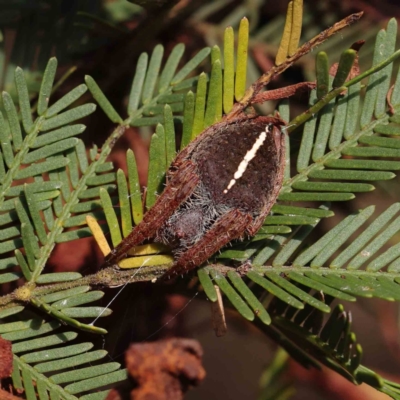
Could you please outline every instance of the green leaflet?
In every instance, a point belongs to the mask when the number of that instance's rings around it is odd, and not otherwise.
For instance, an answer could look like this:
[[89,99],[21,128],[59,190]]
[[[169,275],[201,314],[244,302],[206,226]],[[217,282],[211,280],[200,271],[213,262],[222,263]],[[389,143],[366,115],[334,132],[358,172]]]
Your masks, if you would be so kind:
[[81,97],[87,90],[87,85],[81,84],[75,88],[65,95],[59,100],[47,109],[46,114],[46,118],[50,118],[62,111],[73,103]]
[[[130,204],[128,187],[124,172],[120,168],[117,173],[118,195],[120,202],[122,233],[124,237],[128,235],[132,229],[132,220]],[[112,205],[112,202],[110,197],[110,201]]]
[[168,168],[172,162],[176,155],[176,145],[175,130],[172,111],[171,107],[169,105],[165,105],[164,110],[164,118],[165,140],[166,162],[166,168]]
[[104,189],[100,187],[100,196],[102,204],[103,209],[106,217],[107,223],[110,228],[110,232],[113,246],[117,246],[122,240],[121,232],[115,212],[108,192]]
[[79,344],[67,346],[61,349],[50,349],[26,354],[21,356],[21,360],[27,363],[34,363],[46,361],[50,361],[53,359],[60,359],[88,352],[89,350],[93,348],[93,343],[83,343]]
[[102,375],[107,374],[116,370],[120,368],[120,364],[115,362],[107,363],[93,367],[80,368],[76,370],[63,373],[56,374],[52,376],[52,381],[58,384],[69,382],[73,382],[78,380],[87,379]]
[[93,96],[110,120],[115,123],[123,123],[122,119],[106,97],[92,77],[88,76],[85,76],[85,82]]
[[220,120],[222,116],[222,73],[221,64],[220,60],[216,60],[213,64],[210,78],[208,96],[206,105],[206,109],[204,119],[204,128],[206,128]]
[[161,45],[157,45],[154,49],[151,57],[146,75],[144,82],[142,96],[142,103],[145,104],[149,103],[152,98],[160,68],[163,54],[163,48]]
[[246,86],[247,70],[247,58],[249,29],[248,27],[249,23],[247,18],[243,18],[240,22],[238,37],[237,62],[236,60],[235,88],[235,98],[237,102],[243,97],[245,90]]
[[49,354],[50,358],[48,360],[57,359],[59,360],[53,361],[49,361],[46,359],[40,361],[48,361],[46,362],[42,362],[35,367],[39,372],[43,373],[47,372],[56,371],[65,368],[69,368],[80,365],[93,362],[104,358],[108,353],[104,350],[98,350],[85,353],[81,354],[78,356],[70,357],[66,360],[62,360],[61,364],[59,359],[66,357],[67,357],[72,345],[66,346],[57,349],[59,355],[54,353],[50,350],[44,350],[43,356]]
[[185,64],[182,68],[174,77],[171,82],[171,85],[175,85],[175,90],[180,90],[185,87],[183,85],[179,86],[179,83],[184,83],[183,79],[185,79],[187,75],[195,69],[210,53],[210,48],[205,48],[201,50],[192,58],[192,59]]
[[132,115],[133,112],[137,110],[140,101],[140,97],[142,90],[147,68],[148,59],[148,55],[146,53],[142,53],[138,61],[136,68],[136,72],[133,81],[129,99],[128,110],[129,115]]
[[63,126],[89,115],[95,111],[97,105],[91,104],[85,104],[80,106],[79,106],[72,109],[64,112],[44,121],[41,127],[41,130],[46,131]]
[[14,151],[20,150],[22,143],[22,133],[19,121],[17,112],[13,101],[11,97],[7,92],[3,92],[2,96],[3,100],[4,107],[10,128],[12,136]]
[[102,298],[104,296],[104,292],[98,291],[92,291],[88,293],[77,293],[73,296],[71,296],[65,299],[62,299],[52,303],[52,307],[56,308],[60,310],[65,308],[76,307],[76,306],[92,302]]
[[238,291],[251,307],[255,314],[264,324],[269,325],[271,322],[271,318],[268,313],[263,306],[252,292],[243,281],[237,273],[230,271],[227,275],[229,279],[232,283],[236,290]]
[[43,115],[47,110],[53,85],[58,63],[56,58],[51,58],[48,63],[44,72],[42,82],[39,93],[38,100],[38,115]]
[[335,88],[343,86],[352,68],[357,55],[356,51],[352,49],[346,49],[342,54],[338,65],[336,74],[331,87]]
[[65,388],[66,391],[73,394],[86,391],[91,389],[95,389],[111,383],[115,384],[118,382],[123,381],[127,379],[127,374],[126,370],[119,370],[103,376],[100,380],[97,376],[96,378],[86,379],[81,382],[68,385]]
[[36,283],[41,284],[46,284],[54,282],[59,282],[72,281],[80,278],[83,276],[79,273],[75,272],[65,272],[61,273],[56,273],[42,274],[36,281]]
[[165,92],[171,83],[172,80],[185,49],[185,46],[182,44],[177,44],[174,48],[169,56],[167,61],[161,74],[158,85],[160,94],[161,93]]
[[155,202],[157,194],[162,191],[162,185],[167,167],[166,162],[165,133],[163,126],[159,124],[157,127],[156,132],[152,137],[150,148],[148,180],[146,198],[146,207],[150,208]]
[[142,220],[143,216],[143,211],[141,194],[140,190],[139,181],[136,162],[133,152],[129,149],[127,152],[128,180],[129,180],[130,197],[133,219],[136,225]]
[[40,300],[46,303],[51,303],[59,300],[68,298],[82,293],[86,293],[90,288],[91,287],[86,285],[84,286],[80,286],[70,289],[68,289],[54,293],[46,295],[40,297]]
[[225,31],[224,36],[224,63],[223,86],[223,108],[225,114],[229,113],[233,106],[234,96],[234,75],[235,77],[234,68],[234,32],[232,27],[228,27]]
[[219,286],[219,287],[242,316],[251,321],[254,319],[254,314],[248,306],[242,299],[238,294],[232,287],[223,275],[217,273],[212,270],[210,272],[215,284]]
[[315,68],[316,72],[317,88],[316,87],[317,93],[317,99],[321,99],[328,93],[329,89],[329,66],[328,55],[322,51],[317,54]]
[[204,117],[206,101],[207,85],[207,77],[203,72],[199,77],[197,87],[196,95],[194,116],[192,128],[192,135],[191,139],[193,140],[199,133],[203,131],[204,125]]
[[216,291],[213,283],[209,276],[208,272],[204,269],[200,268],[197,272],[198,277],[203,288],[209,300],[213,302],[217,301],[217,293]]
[[25,132],[28,133],[31,131],[33,124],[31,109],[28,90],[23,71],[22,69],[18,67],[15,72],[14,79],[15,77],[15,85],[17,90],[18,96],[21,115],[22,122]]

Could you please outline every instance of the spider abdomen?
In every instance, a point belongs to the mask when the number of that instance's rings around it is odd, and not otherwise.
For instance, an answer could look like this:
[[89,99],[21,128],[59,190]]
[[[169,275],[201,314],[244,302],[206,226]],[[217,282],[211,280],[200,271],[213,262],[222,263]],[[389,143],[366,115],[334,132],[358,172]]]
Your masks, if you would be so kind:
[[281,170],[280,148],[282,133],[275,125],[266,123],[263,117],[248,119],[236,124],[227,124],[217,128],[214,133],[201,141],[191,155],[191,160],[195,162],[202,184],[206,187],[212,198],[214,205],[223,204],[243,211],[257,214],[258,210],[262,209],[266,199],[273,192]]

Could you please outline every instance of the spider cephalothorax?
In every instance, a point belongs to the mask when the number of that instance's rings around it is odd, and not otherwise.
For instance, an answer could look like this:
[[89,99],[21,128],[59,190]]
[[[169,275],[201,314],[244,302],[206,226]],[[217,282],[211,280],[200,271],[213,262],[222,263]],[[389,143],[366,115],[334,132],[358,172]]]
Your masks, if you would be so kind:
[[154,206],[146,214],[143,220],[132,232],[106,259],[107,264],[115,263],[125,256],[129,249],[151,238],[169,245],[173,248],[175,259],[173,267],[167,272],[166,277],[180,274],[200,265],[223,246],[232,240],[254,235],[262,225],[276,199],[282,184],[284,164],[285,145],[281,127],[284,123],[279,118],[257,116],[253,117],[243,116],[230,121],[225,121],[215,124],[204,131],[176,157],[168,172],[168,184]]

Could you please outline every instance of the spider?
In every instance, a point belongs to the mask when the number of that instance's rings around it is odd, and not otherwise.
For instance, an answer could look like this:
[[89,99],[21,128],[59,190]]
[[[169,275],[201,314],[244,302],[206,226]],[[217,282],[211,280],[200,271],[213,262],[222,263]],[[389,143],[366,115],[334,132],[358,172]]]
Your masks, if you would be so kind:
[[167,175],[167,185],[155,204],[145,215],[142,221],[105,259],[105,265],[113,265],[126,256],[129,249],[149,239],[169,245],[172,249],[174,257],[174,265],[164,274],[163,278],[168,278],[185,273],[202,264],[221,248],[233,240],[255,235],[275,202],[282,185],[285,155],[285,140],[280,127],[285,123],[278,117],[253,116],[243,115],[231,120],[215,124],[206,129],[178,155],[169,168]]

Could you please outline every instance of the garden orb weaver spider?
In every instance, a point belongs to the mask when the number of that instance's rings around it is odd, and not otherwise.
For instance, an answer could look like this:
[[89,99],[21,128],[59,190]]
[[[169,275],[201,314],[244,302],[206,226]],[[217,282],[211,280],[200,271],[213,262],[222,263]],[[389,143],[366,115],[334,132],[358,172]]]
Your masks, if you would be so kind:
[[281,188],[285,163],[285,140],[281,127],[285,123],[278,117],[250,116],[244,114],[231,120],[217,123],[206,129],[178,155],[171,165],[167,174],[168,183],[153,207],[146,213],[142,221],[105,259],[105,265],[113,265],[126,256],[130,249],[149,239],[169,245],[172,249],[175,261],[172,267],[164,274],[163,278],[173,277],[187,272],[203,263],[222,247],[233,240],[255,235],[275,202]]

